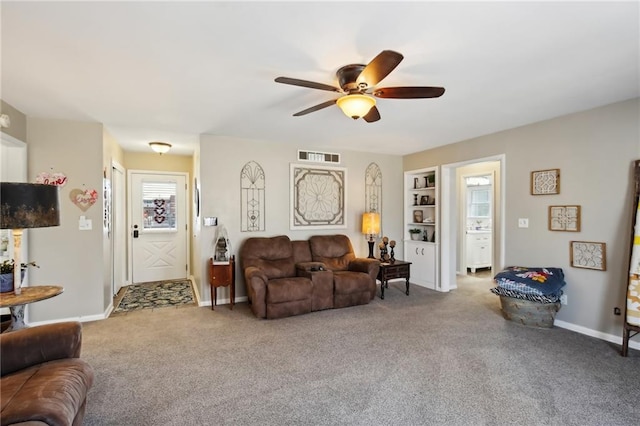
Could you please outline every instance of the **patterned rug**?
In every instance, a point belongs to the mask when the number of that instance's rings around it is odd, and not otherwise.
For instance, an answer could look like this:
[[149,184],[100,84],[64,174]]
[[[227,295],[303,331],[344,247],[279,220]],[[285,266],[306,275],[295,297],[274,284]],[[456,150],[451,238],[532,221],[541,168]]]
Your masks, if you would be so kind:
[[128,312],[137,310],[167,307],[173,307],[183,305],[195,304],[195,298],[190,280],[179,280],[177,281],[166,281],[138,284],[134,284],[126,287],[125,293],[114,312]]

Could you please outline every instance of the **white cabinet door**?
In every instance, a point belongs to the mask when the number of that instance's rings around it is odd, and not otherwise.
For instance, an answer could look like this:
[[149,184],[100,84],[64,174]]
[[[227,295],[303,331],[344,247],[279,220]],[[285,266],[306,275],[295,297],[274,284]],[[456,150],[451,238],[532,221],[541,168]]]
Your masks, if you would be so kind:
[[405,241],[405,254],[406,260],[412,263],[411,267],[411,283],[436,290],[436,245],[432,243]]

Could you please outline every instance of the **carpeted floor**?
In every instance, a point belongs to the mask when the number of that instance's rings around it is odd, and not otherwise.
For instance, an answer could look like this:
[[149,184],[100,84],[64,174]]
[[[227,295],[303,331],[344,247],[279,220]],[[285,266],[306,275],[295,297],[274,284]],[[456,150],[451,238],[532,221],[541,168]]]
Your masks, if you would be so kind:
[[257,320],[244,302],[229,310],[227,305],[213,311],[208,307],[197,308],[144,310],[84,324],[82,357],[95,368],[95,383],[88,396],[85,425],[491,425],[610,425],[623,426],[640,424],[640,379],[640,352],[632,350],[628,359],[619,356],[619,346],[560,328],[546,329],[530,328],[502,319],[498,298],[489,292],[491,280],[468,277],[459,280],[459,288],[445,294],[412,285],[410,297],[404,294],[404,282],[392,281],[383,301],[377,297],[368,305],[324,311],[277,320]]
[[123,295],[117,302],[117,306],[113,313],[122,313],[145,309],[150,309],[188,305],[195,305],[195,299],[191,282],[190,280],[178,280],[176,281],[166,281],[146,283],[130,285],[122,288]]

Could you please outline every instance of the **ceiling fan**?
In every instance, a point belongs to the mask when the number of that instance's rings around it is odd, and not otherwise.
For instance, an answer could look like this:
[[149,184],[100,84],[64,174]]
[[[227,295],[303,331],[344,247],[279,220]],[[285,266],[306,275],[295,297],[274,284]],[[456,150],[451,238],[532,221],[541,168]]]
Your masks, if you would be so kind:
[[408,99],[423,98],[438,98],[446,91],[441,87],[415,86],[378,88],[374,87],[395,69],[402,60],[404,55],[390,50],[384,50],[366,65],[360,64],[352,64],[341,67],[336,73],[340,88],[326,84],[286,77],[277,77],[274,82],[328,91],[344,94],[344,96],[324,102],[293,114],[293,116],[302,116],[328,107],[337,104],[346,115],[354,119],[362,118],[368,122],[375,122],[381,118],[374,98],[369,95],[380,98]]

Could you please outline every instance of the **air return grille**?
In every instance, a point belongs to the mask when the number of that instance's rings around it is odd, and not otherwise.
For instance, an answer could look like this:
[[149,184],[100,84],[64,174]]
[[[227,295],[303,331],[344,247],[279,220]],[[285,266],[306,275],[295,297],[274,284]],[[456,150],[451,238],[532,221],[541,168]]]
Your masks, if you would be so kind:
[[340,164],[340,154],[335,153],[315,152],[308,151],[298,150],[298,160],[301,161],[323,163]]

